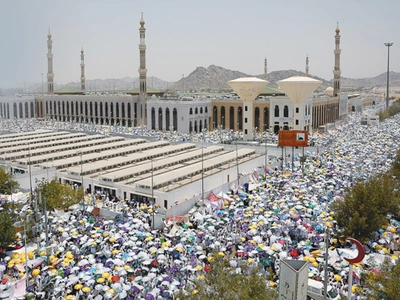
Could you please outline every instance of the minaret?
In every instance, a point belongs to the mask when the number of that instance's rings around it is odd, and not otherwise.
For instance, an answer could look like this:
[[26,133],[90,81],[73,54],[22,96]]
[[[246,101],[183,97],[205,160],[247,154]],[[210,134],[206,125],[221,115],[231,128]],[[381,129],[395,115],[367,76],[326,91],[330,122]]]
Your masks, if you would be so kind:
[[54,82],[53,63],[52,44],[52,36],[49,28],[47,44],[48,46],[48,51],[47,55],[48,63],[47,84],[48,86],[47,90],[49,94],[53,94],[54,90]]
[[140,54],[140,67],[139,71],[140,87],[140,94],[146,94],[147,89],[146,86],[146,76],[147,72],[146,65],[146,53],[145,36],[145,32],[146,30],[144,26],[145,22],[143,18],[143,14],[142,12],[140,23],[141,26],[139,30],[140,32],[140,42],[139,46]]
[[264,80],[267,80],[267,59],[265,56],[264,65]]
[[340,30],[337,23],[336,33],[335,38],[335,48],[334,52],[335,56],[335,63],[333,72],[334,76],[334,85],[333,96],[336,97],[340,91],[340,77],[341,73],[340,66],[340,56],[341,52],[340,47]]
[[306,77],[310,76],[309,75],[309,60],[308,55],[307,53],[306,60],[306,70],[305,68],[306,72]]
[[80,63],[81,69],[81,90],[84,91],[85,91],[85,72],[84,55],[84,51],[82,46],[81,53],[81,65]]

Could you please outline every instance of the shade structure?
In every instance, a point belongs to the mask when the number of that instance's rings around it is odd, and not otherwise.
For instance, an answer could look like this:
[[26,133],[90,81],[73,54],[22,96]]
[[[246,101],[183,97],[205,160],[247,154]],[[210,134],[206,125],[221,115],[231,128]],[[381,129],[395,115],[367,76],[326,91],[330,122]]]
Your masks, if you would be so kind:
[[254,124],[253,119],[253,104],[254,100],[260,93],[268,84],[268,81],[253,77],[248,77],[244,78],[239,78],[234,80],[228,81],[228,83],[241,99],[244,103],[243,118],[243,140],[253,140],[253,131],[252,124]]
[[229,86],[232,88],[243,101],[253,101],[268,84],[269,82],[258,78],[252,77],[247,77],[243,78],[239,78],[234,80],[228,81]]
[[313,92],[322,84],[322,81],[318,80],[308,77],[294,76],[289,78],[275,82],[278,84],[279,88],[283,90],[287,95],[290,99],[296,103],[301,103],[308,99]]

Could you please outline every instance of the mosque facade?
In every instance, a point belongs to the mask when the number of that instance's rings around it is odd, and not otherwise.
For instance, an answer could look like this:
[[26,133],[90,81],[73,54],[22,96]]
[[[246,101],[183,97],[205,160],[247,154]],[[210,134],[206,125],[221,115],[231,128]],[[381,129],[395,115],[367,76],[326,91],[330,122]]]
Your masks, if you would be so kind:
[[[80,54],[81,64],[81,90],[54,91],[54,76],[53,67],[52,36],[49,29],[47,42],[48,50],[47,95],[32,97],[0,97],[0,116],[4,118],[27,118],[31,117],[97,124],[102,125],[145,126],[149,129],[163,131],[178,131],[183,133],[200,132],[205,129],[209,130],[220,129],[243,130],[243,104],[240,98],[234,96],[228,99],[212,98],[179,97],[179,95],[148,96],[147,82],[145,30],[145,22],[142,15],[139,28],[140,40],[139,47],[140,61],[139,74],[140,84],[138,93],[134,95],[115,95],[85,94],[85,73],[84,52],[82,47]],[[276,133],[280,130],[298,128],[298,123],[306,130],[312,131],[327,123],[343,118],[350,111],[356,111],[360,110],[360,105],[350,105],[346,94],[340,92],[340,30],[337,26],[335,38],[334,86],[328,89],[322,97],[309,98],[303,107],[296,108],[301,113],[293,117],[294,105],[287,96],[279,90],[268,87],[268,91],[260,95],[254,102],[252,126],[254,132],[270,130]],[[264,79],[267,79],[267,58],[264,62]],[[309,75],[309,59],[307,54],[306,61],[306,75]]]

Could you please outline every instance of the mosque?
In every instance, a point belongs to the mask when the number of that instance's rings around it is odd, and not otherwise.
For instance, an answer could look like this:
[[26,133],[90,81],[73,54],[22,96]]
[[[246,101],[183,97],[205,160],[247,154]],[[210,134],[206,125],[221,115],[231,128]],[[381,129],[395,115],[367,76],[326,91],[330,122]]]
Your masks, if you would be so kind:
[[[49,29],[47,37],[48,54],[47,94],[41,96],[19,97],[0,97],[0,116],[4,118],[43,118],[69,122],[91,123],[103,125],[119,125],[131,127],[146,126],[150,129],[161,131],[178,131],[183,133],[200,132],[204,130],[229,129],[236,131],[243,131],[243,102],[238,96],[229,99],[215,98],[182,97],[178,94],[150,95],[147,85],[146,52],[145,34],[146,34],[145,22],[142,14],[139,31],[140,35],[139,51],[140,55],[140,62],[139,73],[140,85],[137,93],[103,95],[99,93],[86,95],[84,49],[80,51],[81,63],[81,89],[65,88],[54,91],[54,74],[53,69],[52,36]],[[326,93],[317,97],[313,96],[306,100],[304,108],[300,112],[298,107],[294,110],[293,103],[285,93],[280,90],[268,87],[264,89],[254,103],[252,117],[252,127],[254,132],[261,131],[272,131],[276,133],[281,129],[291,129],[298,128],[297,124],[304,124],[303,129],[311,132],[337,120],[344,119],[349,111],[361,110],[364,105],[371,104],[364,101],[350,107],[348,95],[340,92],[340,77],[341,73],[340,64],[340,30],[337,26],[335,35],[334,64],[334,86],[326,89]],[[264,63],[264,79],[267,80],[267,59]],[[306,60],[306,77],[309,73],[309,60],[307,55]]]

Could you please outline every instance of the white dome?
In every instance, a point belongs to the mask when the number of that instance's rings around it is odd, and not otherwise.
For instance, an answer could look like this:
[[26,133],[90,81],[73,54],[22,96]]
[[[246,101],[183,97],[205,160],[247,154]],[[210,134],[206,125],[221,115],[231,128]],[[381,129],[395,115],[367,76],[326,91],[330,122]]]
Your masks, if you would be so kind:
[[326,94],[330,96],[333,96],[333,91],[335,90],[331,87],[327,87],[325,91]]

